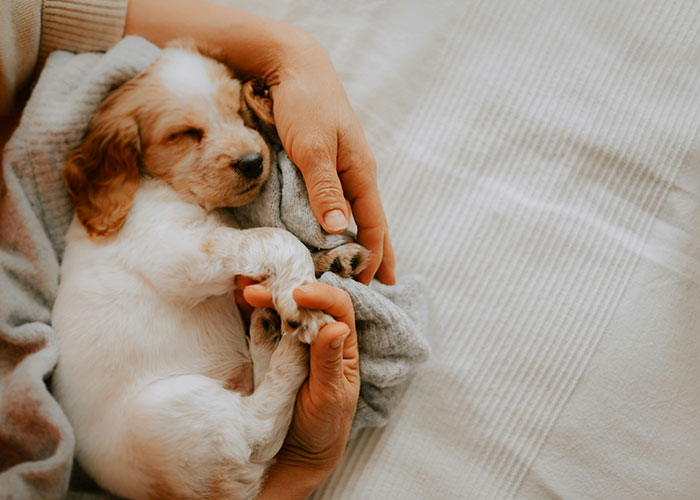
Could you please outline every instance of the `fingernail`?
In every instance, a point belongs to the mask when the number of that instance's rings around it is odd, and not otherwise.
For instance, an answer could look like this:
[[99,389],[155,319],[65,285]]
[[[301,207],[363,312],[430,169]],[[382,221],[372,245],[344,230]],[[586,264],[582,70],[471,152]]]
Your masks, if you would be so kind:
[[331,347],[335,349],[341,347],[345,339],[349,333],[350,332],[349,328],[346,328],[346,330],[343,334],[336,337],[330,344]]
[[324,223],[327,230],[332,231],[339,231],[347,229],[348,222],[345,216],[341,210],[337,209],[333,209],[324,215]]

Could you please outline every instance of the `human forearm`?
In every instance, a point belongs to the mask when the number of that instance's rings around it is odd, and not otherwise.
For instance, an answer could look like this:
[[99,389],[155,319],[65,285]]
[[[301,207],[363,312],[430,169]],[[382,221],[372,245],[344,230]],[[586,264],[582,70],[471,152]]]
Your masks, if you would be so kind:
[[304,47],[316,47],[317,45],[310,36],[301,30],[290,25],[243,11],[198,0],[129,0],[124,35],[140,35],[161,46],[171,40],[188,36],[214,47],[222,49],[228,63],[240,74],[258,76],[266,80],[275,76],[280,71],[280,66],[290,59],[291,53]]

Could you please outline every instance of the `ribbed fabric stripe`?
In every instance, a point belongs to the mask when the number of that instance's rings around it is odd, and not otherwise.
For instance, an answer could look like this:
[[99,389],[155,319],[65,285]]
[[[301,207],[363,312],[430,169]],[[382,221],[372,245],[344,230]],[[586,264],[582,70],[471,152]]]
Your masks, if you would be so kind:
[[[534,357],[534,353],[545,347],[534,343],[527,347],[525,355],[522,360],[518,370],[515,370],[514,373],[523,373],[522,366],[534,367],[533,373],[537,373],[538,369],[541,365],[543,361],[552,363],[555,367],[554,373],[557,373],[556,368],[566,368],[567,365],[572,365],[575,360],[569,359],[565,360],[564,366],[560,367],[555,365],[563,360],[561,359],[568,353],[572,358],[575,353],[589,353],[587,349],[580,349],[579,345],[574,349],[571,343],[564,343],[563,347],[560,345],[564,339],[559,338],[559,344],[550,345],[549,349],[546,349],[545,359],[537,361]],[[492,413],[497,414],[504,409],[510,407],[519,407],[522,401],[512,401],[514,395],[512,390],[507,390],[505,395],[499,395],[498,404]],[[502,419],[491,420],[492,425],[486,433],[488,435],[503,435],[506,419]],[[590,290],[576,290],[577,286],[573,284],[575,292],[571,297],[581,296],[589,298],[595,296]],[[494,449],[492,448],[486,455],[486,462],[490,465],[493,458]],[[639,182],[632,182],[628,179],[616,179],[621,183],[629,182],[631,186],[639,185]],[[512,350],[510,354],[511,357],[504,362],[511,364],[517,355]],[[540,387],[543,381],[541,376],[539,380],[533,381],[532,385],[536,387]],[[525,312],[531,309],[527,304],[520,313],[520,318],[522,318]],[[569,329],[573,327],[574,320],[572,319],[566,324],[565,329]],[[596,306],[589,308],[592,312],[600,309],[601,304],[596,304]],[[542,409],[540,399],[532,407]],[[567,304],[561,309],[568,310],[574,306],[574,304]],[[555,257],[560,260],[565,256],[563,253]],[[491,400],[486,403],[487,408],[492,406]],[[581,312],[578,319],[582,319],[581,316],[585,317],[585,313]],[[501,454],[507,453],[505,448],[501,448]],[[496,423],[501,424],[500,428],[494,428]],[[484,450],[478,449],[474,451],[479,454]],[[497,393],[491,392],[491,399],[496,399],[493,395]],[[589,261],[592,267],[596,261]],[[485,496],[489,497],[491,493],[486,493]],[[603,294],[599,296],[605,297],[608,294]],[[567,374],[564,370],[560,375]],[[508,386],[507,380],[503,385]],[[530,327],[529,329],[536,329],[536,327]],[[520,455],[513,454],[513,457]],[[556,304],[552,302],[552,307]],[[582,329],[584,332],[588,329]],[[481,489],[479,488],[477,484],[477,490]],[[615,170],[611,168],[609,171]],[[557,387],[555,381],[555,388]],[[522,393],[520,396],[524,396]]]
[[127,5],[127,0],[44,0],[42,14],[42,37],[40,51],[40,61],[45,60],[49,53],[57,49],[76,51],[107,50],[123,36]]
[[[338,467],[333,481],[326,481],[313,495],[314,498],[328,498],[343,497],[348,498],[352,496],[353,483],[350,476],[362,468],[369,460],[378,443],[381,434],[381,430],[371,429],[361,434],[357,439],[350,443],[349,448]],[[338,489],[338,485],[342,485],[342,489]]]
[[[400,270],[426,272],[432,278],[439,326],[434,334],[435,360],[413,384],[393,429],[352,442],[342,468],[314,498],[397,498],[406,498],[406,474],[385,474],[394,464],[407,464],[423,447],[417,441],[427,434],[434,436],[411,472],[419,476],[421,467],[444,464],[447,477],[428,494],[433,498],[513,498],[590,359],[624,291],[655,216],[680,165],[700,127],[698,22],[700,7],[692,2],[469,2],[455,18],[449,43],[437,58],[428,93],[409,118],[399,152],[385,166],[380,177]],[[457,473],[442,456],[441,446],[448,457],[464,451],[463,469]],[[425,498],[426,491],[416,490],[410,498]],[[651,44],[644,33],[654,33]]]
[[[592,322],[597,319],[597,324],[593,324],[582,330],[588,333],[581,340],[589,342],[581,346],[582,342],[566,345],[567,356],[560,356],[560,366],[555,366],[560,378],[549,391],[548,398],[544,404],[539,400],[535,406],[541,409],[550,404],[557,404],[557,408],[552,412],[557,416],[574,388],[603,332],[603,328],[608,322],[620,298],[639,254],[636,253],[625,261],[623,256],[617,265],[621,270],[620,275],[622,279],[618,282],[608,280],[608,289],[597,296],[601,297],[597,302],[591,301],[587,310],[581,312],[580,317],[582,322],[588,316]],[[637,204],[650,207],[649,213],[656,214],[670,186],[669,182],[657,189],[649,182],[645,191],[643,184],[648,179],[638,178],[628,185],[640,187],[633,206]],[[623,226],[634,228],[629,237],[627,244],[636,246],[635,251],[640,251],[650,229],[653,219],[636,211],[628,210],[624,217],[634,220]],[[510,493],[514,494],[535,456],[532,450],[521,449],[512,454],[510,463],[504,465],[504,469],[509,469],[514,476]],[[679,151],[668,151],[672,147],[669,140],[660,147],[667,154],[669,159],[667,167],[661,177],[672,179],[676,172],[682,157]],[[531,447],[538,441],[542,441],[553,424],[554,418],[539,430],[541,435],[532,440]],[[688,114],[684,117],[687,121],[700,113],[700,104],[695,101],[695,107],[688,107]],[[688,144],[697,133],[697,126],[688,128],[682,141]],[[523,462],[520,468],[512,467],[513,459],[517,456],[531,457],[530,462]],[[695,70],[690,76],[692,81],[697,81],[699,68],[695,65]],[[580,294],[592,298],[597,295],[589,291]],[[697,17],[691,18],[690,25],[697,24]],[[675,26],[683,20],[677,19],[669,25]],[[608,308],[603,307],[606,299],[611,302]],[[605,311],[596,319],[595,311]],[[559,393],[559,401],[549,403]],[[664,124],[672,117],[664,116]],[[681,44],[690,42],[689,36]],[[692,34],[692,30],[687,30],[686,35]],[[577,323],[573,319],[570,328]],[[537,421],[538,414],[533,419]],[[567,371],[563,367],[570,367]]]

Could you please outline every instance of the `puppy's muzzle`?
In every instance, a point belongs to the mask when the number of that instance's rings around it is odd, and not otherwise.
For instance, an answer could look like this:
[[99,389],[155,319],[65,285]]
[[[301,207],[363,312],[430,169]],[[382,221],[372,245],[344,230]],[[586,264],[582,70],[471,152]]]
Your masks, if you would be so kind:
[[242,175],[248,179],[254,179],[260,176],[263,170],[263,158],[261,154],[257,152],[249,153],[234,161],[231,165],[234,169],[238,170]]

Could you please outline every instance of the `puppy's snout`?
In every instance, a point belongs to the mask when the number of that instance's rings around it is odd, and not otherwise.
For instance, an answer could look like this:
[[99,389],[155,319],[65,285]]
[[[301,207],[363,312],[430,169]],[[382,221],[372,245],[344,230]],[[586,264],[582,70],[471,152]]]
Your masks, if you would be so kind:
[[259,176],[263,170],[263,158],[261,154],[257,152],[249,153],[238,159],[232,163],[232,167],[239,171],[244,176],[249,179],[253,179]]

